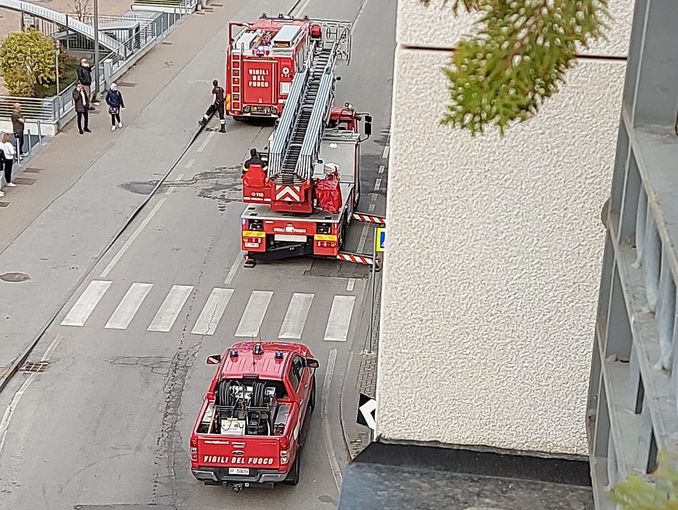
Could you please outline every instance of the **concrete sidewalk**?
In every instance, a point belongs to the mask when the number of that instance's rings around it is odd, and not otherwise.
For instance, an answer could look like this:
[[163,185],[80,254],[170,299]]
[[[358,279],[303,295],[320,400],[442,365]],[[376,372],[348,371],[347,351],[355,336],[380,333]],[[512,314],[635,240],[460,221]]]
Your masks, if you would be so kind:
[[[147,196],[129,192],[123,185],[135,182],[155,183],[168,169],[197,131],[197,121],[208,104],[212,78],[223,80],[227,23],[231,18],[254,19],[264,12],[286,12],[295,2],[291,0],[231,0],[226,4],[211,3],[213,10],[190,16],[170,35],[146,56],[118,82],[128,107],[122,114],[125,128],[111,133],[107,108],[102,104],[90,117],[92,133],[78,134],[77,127],[71,125],[31,160],[35,182],[9,190],[4,199],[11,204],[0,210],[0,300],[2,307],[0,334],[0,389],[6,376],[15,369],[19,358],[40,336],[112,240]],[[2,279],[9,273],[17,278]]]

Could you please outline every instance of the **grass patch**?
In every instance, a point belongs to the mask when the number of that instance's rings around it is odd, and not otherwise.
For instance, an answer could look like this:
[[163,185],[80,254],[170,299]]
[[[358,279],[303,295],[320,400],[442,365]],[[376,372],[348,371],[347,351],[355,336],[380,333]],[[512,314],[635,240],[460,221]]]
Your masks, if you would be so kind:
[[[59,87],[61,92],[77,80],[77,69],[79,65],[79,61],[76,59],[69,56],[61,61],[61,70]],[[35,98],[45,98],[57,95],[56,87],[56,83],[45,85],[38,84],[35,88]]]

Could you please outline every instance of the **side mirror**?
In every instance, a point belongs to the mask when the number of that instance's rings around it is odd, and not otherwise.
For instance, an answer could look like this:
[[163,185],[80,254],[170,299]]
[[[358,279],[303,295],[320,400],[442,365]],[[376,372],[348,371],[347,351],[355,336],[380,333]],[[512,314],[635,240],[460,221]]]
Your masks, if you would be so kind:
[[306,361],[306,366],[310,368],[314,368],[314,369],[319,367],[319,363],[317,359],[311,358],[307,358]]
[[221,355],[219,354],[215,354],[217,355],[212,355],[208,357],[206,363],[209,365],[219,364],[221,361]]
[[367,136],[370,136],[372,133],[372,116],[370,115],[366,115],[365,118],[365,125],[364,129]]

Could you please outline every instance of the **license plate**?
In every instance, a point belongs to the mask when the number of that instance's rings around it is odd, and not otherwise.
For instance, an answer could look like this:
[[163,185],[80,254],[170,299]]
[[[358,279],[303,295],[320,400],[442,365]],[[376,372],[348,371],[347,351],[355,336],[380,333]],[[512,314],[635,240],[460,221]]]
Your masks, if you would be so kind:
[[234,475],[249,475],[249,468],[229,468],[229,474]]
[[245,247],[252,248],[257,248],[259,247],[259,243],[254,243],[246,242],[245,245]]

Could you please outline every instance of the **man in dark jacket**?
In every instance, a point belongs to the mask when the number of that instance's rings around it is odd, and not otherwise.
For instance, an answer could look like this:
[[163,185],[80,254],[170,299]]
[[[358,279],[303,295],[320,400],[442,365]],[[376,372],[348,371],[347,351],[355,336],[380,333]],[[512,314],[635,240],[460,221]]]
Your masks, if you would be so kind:
[[[77,114],[77,122],[80,135],[84,132],[91,132],[88,126],[89,97],[82,84],[78,82],[73,92],[73,98],[75,110]],[[84,130],[83,127],[83,119],[84,121]]]
[[13,134],[15,138],[19,144],[19,150],[21,157],[26,155],[23,148],[24,144],[24,134],[25,120],[22,112],[20,103],[15,103],[13,111],[11,113],[11,118],[13,129]]
[[250,158],[244,162],[243,167],[242,174],[246,173],[251,165],[257,165],[261,166],[264,171],[266,170],[267,166],[263,161],[254,147],[250,151]]
[[[92,97],[91,96],[91,89],[92,77],[90,64],[86,58],[82,58],[79,66],[77,70],[77,75],[78,79],[86,93],[88,98]],[[88,110],[94,110],[94,108],[89,105],[87,105]]]
[[203,117],[199,122],[203,126],[207,124],[209,117],[215,113],[219,114],[221,128],[220,132],[225,132],[225,126],[224,89],[219,86],[218,80],[215,80],[211,83],[213,84],[212,95],[212,102]]

